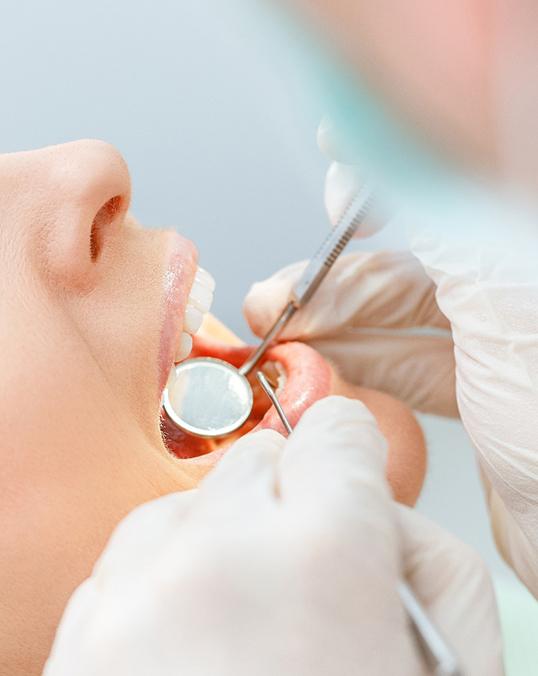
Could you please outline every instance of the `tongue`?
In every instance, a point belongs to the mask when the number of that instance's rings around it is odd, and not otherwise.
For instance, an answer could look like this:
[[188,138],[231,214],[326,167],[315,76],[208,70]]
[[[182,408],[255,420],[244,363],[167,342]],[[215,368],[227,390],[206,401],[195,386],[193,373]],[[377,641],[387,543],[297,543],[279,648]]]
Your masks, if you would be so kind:
[[[331,369],[325,360],[313,349],[301,343],[284,343],[269,349],[257,368],[262,368],[268,362],[276,363],[285,375],[284,382],[278,394],[283,408],[292,426],[296,424],[306,409],[319,399],[329,395],[332,375]],[[162,410],[161,417],[161,426],[164,440],[169,450],[180,458],[192,458],[202,456],[213,451],[222,451],[236,438],[256,428],[272,428],[284,434],[284,428],[276,413],[259,387],[257,381],[251,377],[254,394],[254,406],[250,418],[234,436],[218,440],[203,439],[189,435],[176,427]],[[247,346],[232,346],[207,338],[196,337],[191,357],[209,356],[219,358],[238,367],[242,365],[254,348]]]

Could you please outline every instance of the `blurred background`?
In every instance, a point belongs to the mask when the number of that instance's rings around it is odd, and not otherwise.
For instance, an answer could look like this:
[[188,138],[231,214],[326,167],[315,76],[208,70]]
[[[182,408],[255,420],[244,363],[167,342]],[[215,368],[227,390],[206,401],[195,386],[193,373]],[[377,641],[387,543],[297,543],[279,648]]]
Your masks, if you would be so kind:
[[[191,0],[175,1],[124,0],[78,3],[71,0],[28,1],[4,0],[0,37],[5,66],[0,71],[1,100],[0,151],[16,151],[88,137],[104,139],[118,146],[130,166],[133,184],[133,212],[146,226],[173,226],[198,244],[201,262],[218,280],[214,312],[246,340],[250,335],[241,314],[242,300],[251,283],[285,264],[310,255],[328,228],[323,206],[323,184],[327,163],[316,147],[316,128],[324,110],[310,97],[305,76],[287,39],[267,28],[245,0]],[[431,454],[429,474],[419,508],[480,551],[498,580],[509,590],[506,612],[512,616],[526,594],[497,555],[490,536],[472,449],[459,423],[422,416]],[[360,247],[395,248],[402,244],[390,228]],[[516,652],[523,627],[510,622],[510,651]]]

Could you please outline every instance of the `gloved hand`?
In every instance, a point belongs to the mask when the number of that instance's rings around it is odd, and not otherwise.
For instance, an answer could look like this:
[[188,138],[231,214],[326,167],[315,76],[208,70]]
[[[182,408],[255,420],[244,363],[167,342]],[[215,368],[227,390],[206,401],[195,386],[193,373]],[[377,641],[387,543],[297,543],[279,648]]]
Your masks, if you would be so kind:
[[[454,354],[449,322],[440,311],[435,298],[435,287],[417,259],[409,253],[391,252],[365,253],[361,252],[340,257],[312,299],[291,321],[282,334],[282,339],[299,340],[310,344],[332,362],[347,381],[370,388],[384,391],[404,401],[414,409],[449,416],[456,416]],[[303,271],[306,261],[284,267],[268,279],[253,286],[245,299],[244,312],[253,332],[260,336],[264,335],[286,303],[291,288]],[[413,335],[406,330],[417,327],[439,329],[436,334]]]
[[[528,246],[519,248],[507,222],[507,239],[495,243],[486,229],[464,225],[459,233],[416,232],[412,242],[413,253],[358,253],[341,258],[312,301],[295,318],[283,336],[311,343],[340,368],[346,379],[390,393],[418,410],[450,416],[459,415],[478,453],[494,535],[502,555],[531,590],[538,597],[538,268],[530,253],[538,252],[538,227]],[[252,288],[245,302],[245,313],[254,332],[262,336],[280,311],[290,289],[302,270],[302,263],[284,269]],[[353,167],[333,164],[327,176],[326,203],[331,219],[337,219],[357,185]],[[437,328],[436,335],[410,335],[408,328]],[[324,128],[320,141],[326,151],[334,150]]]
[[385,442],[368,410],[360,403],[334,396],[319,402],[307,411],[288,441],[269,429],[241,438],[195,492],[171,495],[137,509],[119,525],[90,578],[75,592],[65,612],[43,676],[170,676],[180,674],[191,676],[318,676],[330,674],[406,675],[417,676],[425,672],[396,589],[402,570],[459,655],[469,674],[493,676],[502,673],[499,628],[490,581],[482,563],[472,551],[417,514],[392,502],[384,473]]

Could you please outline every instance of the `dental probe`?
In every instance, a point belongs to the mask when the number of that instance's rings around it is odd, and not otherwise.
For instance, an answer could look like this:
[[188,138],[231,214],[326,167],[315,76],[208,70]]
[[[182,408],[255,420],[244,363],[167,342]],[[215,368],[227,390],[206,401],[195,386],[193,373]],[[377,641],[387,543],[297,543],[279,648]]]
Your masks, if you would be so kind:
[[371,208],[373,201],[373,190],[368,184],[364,184],[349,204],[341,218],[328,235],[316,253],[310,261],[300,278],[295,284],[285,307],[258,347],[242,366],[238,370],[244,375],[248,375],[258,363],[267,350],[282,332],[296,312],[310,300],[344,249],[355,234]]
[[[398,586],[398,592],[403,605],[411,621],[428,666],[435,670],[434,676],[464,676],[459,668],[455,655],[429,617],[409,585],[405,582],[401,581]],[[291,434],[293,429],[282,407],[275,391],[262,371],[258,371],[256,376],[260,384],[276,410],[280,419],[288,433]]]
[[172,371],[168,383],[163,392],[162,405],[169,419],[179,428],[193,435],[205,438],[213,438],[225,436],[240,428],[248,418],[252,410],[254,398],[251,385],[247,377],[283,330],[295,313],[309,301],[343,250],[365,219],[373,203],[373,190],[365,183],[355,196],[336,225],[331,231],[307,266],[291,292],[285,307],[259,346],[239,369],[223,360],[207,357],[189,359],[176,365]]
[[265,375],[262,371],[258,371],[256,376],[261,386],[273,405],[282,423],[288,434],[291,434],[293,429],[280,403],[275,391],[268,381]]

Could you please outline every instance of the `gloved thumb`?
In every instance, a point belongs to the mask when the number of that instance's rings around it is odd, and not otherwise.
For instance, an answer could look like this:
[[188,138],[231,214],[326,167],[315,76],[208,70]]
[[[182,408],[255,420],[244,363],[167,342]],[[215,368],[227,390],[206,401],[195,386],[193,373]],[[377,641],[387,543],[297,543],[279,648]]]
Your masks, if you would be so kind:
[[474,550],[417,512],[401,505],[395,505],[400,529],[403,566],[403,575],[458,657],[465,673],[481,676],[500,676],[504,673],[502,655],[502,642],[498,615],[491,578],[484,562]]
[[[448,330],[449,323],[437,306],[434,286],[414,256],[406,252],[358,252],[342,256],[336,263],[310,302],[297,313],[283,333],[282,338],[291,339],[311,340],[335,337],[350,329],[406,329],[416,327],[431,327]],[[245,316],[255,334],[262,336],[271,326],[287,302],[290,292],[306,266],[306,261],[286,266],[269,278],[252,286],[244,302]]]

